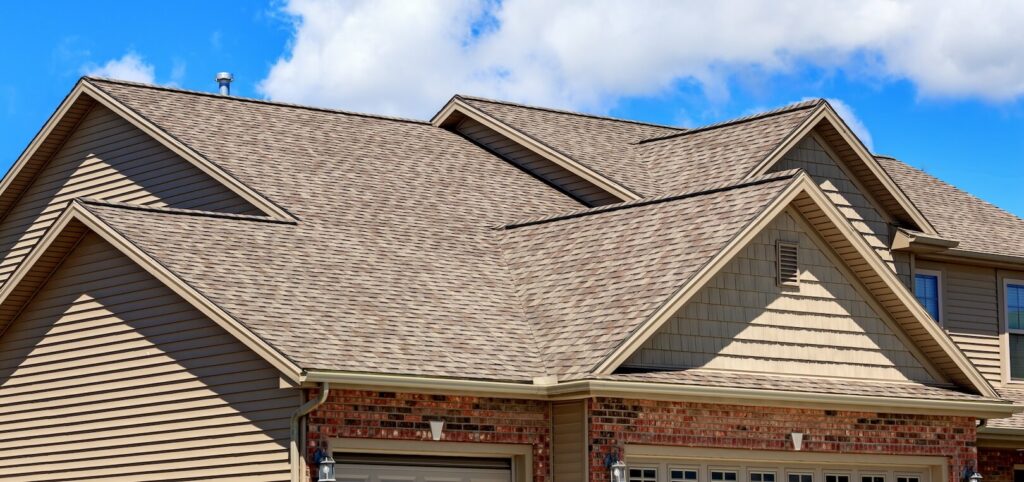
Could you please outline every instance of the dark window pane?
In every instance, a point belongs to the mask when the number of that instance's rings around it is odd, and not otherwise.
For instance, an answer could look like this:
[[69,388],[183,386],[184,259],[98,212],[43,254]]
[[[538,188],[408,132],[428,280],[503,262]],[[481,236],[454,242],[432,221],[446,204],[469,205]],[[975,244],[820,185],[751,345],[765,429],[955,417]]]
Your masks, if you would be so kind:
[[936,322],[940,319],[939,306],[939,283],[938,276],[922,274],[915,274],[915,296],[933,318]]
[[1024,379],[1024,335],[1016,334],[1010,334],[1009,338],[1010,364],[1010,374],[1012,379]]

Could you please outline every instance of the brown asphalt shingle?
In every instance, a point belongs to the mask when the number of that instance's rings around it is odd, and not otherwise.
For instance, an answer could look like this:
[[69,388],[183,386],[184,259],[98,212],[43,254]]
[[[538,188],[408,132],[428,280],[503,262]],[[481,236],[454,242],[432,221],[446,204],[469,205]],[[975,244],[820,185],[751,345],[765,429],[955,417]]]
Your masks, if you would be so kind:
[[1024,258],[1024,220],[991,204],[921,171],[895,159],[880,156],[877,160],[935,228],[942,237],[960,242],[955,251],[968,251]]
[[501,246],[546,361],[553,373],[564,375],[590,372],[644,322],[778,196],[793,180],[791,173],[770,180],[701,195],[671,197],[650,203],[638,202],[626,209],[600,208],[538,223],[516,224],[500,230]]
[[671,192],[654,183],[642,161],[636,155],[634,144],[644,139],[679,133],[682,129],[623,120],[592,116],[472,97],[459,96],[463,101],[570,158],[594,170],[643,197],[648,197]]

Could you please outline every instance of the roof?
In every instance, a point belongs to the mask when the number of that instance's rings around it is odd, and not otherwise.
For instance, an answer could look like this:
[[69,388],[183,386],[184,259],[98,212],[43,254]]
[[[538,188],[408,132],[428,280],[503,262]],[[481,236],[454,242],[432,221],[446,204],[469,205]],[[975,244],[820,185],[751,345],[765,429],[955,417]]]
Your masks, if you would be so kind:
[[643,197],[650,197],[666,192],[653,182],[633,145],[646,138],[680,133],[683,129],[573,113],[473,97],[459,96],[464,102],[526,135],[536,139],[573,160],[585,165]]
[[[1005,429],[1020,430],[1024,435],[1024,411],[1007,418],[995,419],[989,420],[987,424],[987,428],[998,429]],[[1018,404],[1024,404],[1024,388],[1002,388],[998,390],[1003,398]]]
[[547,363],[556,374],[572,374],[591,371],[677,291],[778,196],[794,177],[791,172],[763,180],[715,188],[710,186],[691,193],[632,203],[616,208],[599,208],[567,215],[509,225],[501,230],[500,242],[506,262],[516,280],[517,289]]
[[[818,105],[814,101],[729,123],[690,131],[473,98],[464,101],[555,149],[649,195],[640,200],[590,209],[461,136],[428,123],[88,78],[84,80],[177,143],[290,214],[290,218],[227,215],[178,209],[144,208],[85,199],[80,206],[303,369],[528,382],[546,374],[584,378],[772,204],[799,175],[785,172],[750,179],[710,173],[698,181],[676,178],[670,159],[700,159],[699,168],[755,166]],[[726,141],[739,148],[735,158],[723,156]]]
[[882,166],[928,219],[943,238],[960,242],[952,251],[981,253],[1020,258],[1024,262],[1024,244],[1019,240],[1024,239],[1024,220],[935,177],[921,170],[890,157],[877,156]]

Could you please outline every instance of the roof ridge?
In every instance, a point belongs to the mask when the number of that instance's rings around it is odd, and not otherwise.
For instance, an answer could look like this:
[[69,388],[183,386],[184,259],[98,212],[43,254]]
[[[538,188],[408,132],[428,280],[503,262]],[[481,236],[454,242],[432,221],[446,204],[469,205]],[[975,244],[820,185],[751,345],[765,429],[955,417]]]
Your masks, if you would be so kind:
[[686,130],[679,133],[640,140],[636,144],[642,144],[679,137],[694,133],[701,132],[743,123],[814,107],[824,102],[824,99],[819,98],[806,101],[802,101],[766,111],[726,120]]
[[83,204],[97,206],[164,214],[192,216],[263,222],[275,224],[287,224],[296,225],[297,221],[278,219],[266,216],[228,213],[211,211],[141,205],[115,201],[102,200],[94,198],[83,197],[74,199]]
[[668,125],[600,115],[584,113],[576,111],[524,104],[508,101],[469,95],[457,94],[454,97],[466,99],[505,105],[530,109],[577,116],[624,123],[676,130],[683,132],[688,130],[682,127]]
[[654,197],[578,210],[566,213],[524,219],[492,227],[497,230],[507,230],[570,219],[603,213],[680,200],[763,184],[793,178],[802,173],[803,169],[790,169],[743,180],[738,182],[723,182],[696,186],[690,189],[676,193]]
[[229,100],[275,106],[301,109],[360,117],[414,124],[431,125],[429,121],[385,115],[365,113],[300,104],[228,95],[222,95],[217,93],[193,90],[146,83],[95,76],[83,76],[82,79],[91,82],[110,83],[157,90]]

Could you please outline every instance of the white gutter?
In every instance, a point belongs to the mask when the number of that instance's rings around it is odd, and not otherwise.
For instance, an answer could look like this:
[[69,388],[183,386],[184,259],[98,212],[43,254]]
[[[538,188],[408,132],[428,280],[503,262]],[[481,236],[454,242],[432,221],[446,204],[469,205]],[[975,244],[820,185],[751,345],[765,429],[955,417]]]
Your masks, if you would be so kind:
[[293,413],[290,420],[290,429],[291,439],[290,448],[291,482],[303,482],[303,476],[301,470],[304,466],[299,449],[299,443],[305,443],[299,440],[300,435],[299,424],[300,419],[314,410],[325,402],[328,396],[330,389],[330,382],[321,382],[318,397],[308,401],[296,409]]
[[547,384],[539,384],[435,378],[410,376],[316,371],[311,371],[303,380],[307,382],[330,382],[337,388],[341,385],[352,388],[436,393],[440,394],[456,392],[486,396],[548,400],[568,400],[599,396],[696,401],[767,406],[820,407],[826,409],[867,410],[895,411],[901,413],[934,414],[959,414],[980,418],[1002,418],[1024,411],[1024,407],[997,400],[944,400],[884,397],[876,396],[814,393],[761,389],[698,386],[661,383],[608,380],[581,380]]

